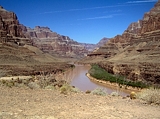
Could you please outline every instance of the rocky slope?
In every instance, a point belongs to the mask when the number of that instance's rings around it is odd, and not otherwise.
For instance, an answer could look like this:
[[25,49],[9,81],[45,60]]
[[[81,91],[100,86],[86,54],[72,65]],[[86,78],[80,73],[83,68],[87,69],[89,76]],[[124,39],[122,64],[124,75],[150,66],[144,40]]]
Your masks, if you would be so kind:
[[90,44],[86,44],[86,45],[79,43],[71,39],[67,36],[60,35],[55,32],[53,32],[47,27],[43,27],[37,26],[33,29],[27,27],[19,23],[18,19],[15,13],[7,11],[8,10],[3,9],[3,7],[0,7],[0,23],[1,21],[0,28],[0,41],[1,43],[8,42],[15,43],[19,45],[24,45],[26,44],[35,46],[42,50],[42,51],[50,54],[54,56],[70,57],[74,57],[79,58],[84,57],[88,52],[88,46],[90,46]]
[[71,39],[67,36],[65,36],[55,33],[57,32],[53,32],[47,27],[43,27],[37,26],[33,29],[22,26],[23,32],[24,33],[26,37],[31,39],[33,43],[33,46],[35,46],[42,50],[43,51],[55,56],[70,57],[74,57],[79,58],[83,57],[88,53],[88,49],[83,45],[82,44],[75,41]]
[[79,43],[86,48],[89,52],[88,53],[92,52],[96,47],[96,44],[83,43]]
[[24,26],[20,24],[16,15],[12,12],[10,12],[0,7],[0,23],[1,21],[0,28],[0,72],[4,75],[2,76],[9,75],[33,75],[40,74],[40,72],[48,73],[46,72],[54,73],[63,69],[63,70],[69,67],[71,66],[61,62],[65,62],[60,59],[54,57],[46,53],[45,53],[36,47],[32,46],[33,43],[30,38],[26,38],[23,32],[22,28],[26,28],[21,26]]
[[100,47],[102,47],[105,43],[106,45],[106,42],[110,39],[108,38],[104,38],[106,37],[102,38],[97,44],[91,44],[85,43],[81,43],[89,52],[90,53],[95,50],[99,48]]
[[[136,37],[138,32],[139,31],[141,27],[141,22],[143,21],[137,21],[139,22],[131,23],[129,26],[124,32],[122,35],[118,35],[113,38],[104,40],[104,42],[103,43],[104,45],[96,49],[93,53],[87,55],[91,56],[98,55],[99,55],[106,58],[109,57],[116,55],[118,53],[122,52],[126,46],[130,45],[130,44],[132,40],[132,38]],[[106,40],[106,43],[104,43],[105,42]]]
[[101,41],[96,44],[82,43],[80,43],[75,41],[71,39],[67,36],[64,36],[51,31],[50,28],[46,27],[43,27],[37,26],[33,29],[26,27],[22,25],[21,27],[22,27],[23,32],[27,38],[31,39],[32,43],[33,41],[33,46],[35,46],[39,48],[43,51],[55,56],[72,57],[81,58],[85,56],[89,53],[93,51],[94,49],[99,48],[99,47],[104,45],[109,39],[108,38],[104,38],[100,40]]
[[109,42],[109,38],[103,37],[105,38],[103,38],[96,44],[97,48],[102,46],[106,44],[107,42],[108,40]]
[[119,74],[124,76],[128,79],[135,80],[135,81],[139,80],[144,81],[148,83],[156,83],[160,84],[160,53],[160,0],[156,3],[156,4],[153,9],[150,10],[150,12],[145,13],[143,19],[138,21],[139,22],[131,23],[129,26],[124,32],[122,35],[118,35],[113,38],[110,39],[104,46],[89,54],[88,53],[88,57],[85,59],[95,59],[97,58],[96,62],[99,61],[102,61],[98,64],[103,67],[109,72],[113,74]]

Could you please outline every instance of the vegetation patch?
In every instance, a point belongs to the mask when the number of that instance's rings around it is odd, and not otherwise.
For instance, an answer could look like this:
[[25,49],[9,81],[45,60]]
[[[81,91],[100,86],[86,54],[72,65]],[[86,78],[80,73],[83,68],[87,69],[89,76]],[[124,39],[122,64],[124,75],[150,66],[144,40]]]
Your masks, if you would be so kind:
[[81,92],[80,89],[76,88],[77,87],[72,87],[71,90],[71,92],[77,93]]
[[121,88],[123,84],[124,85],[127,86],[125,87],[129,86],[141,88],[148,88],[148,85],[144,83],[141,81],[136,81],[126,80],[124,76],[119,76],[108,73],[105,69],[103,69],[97,65],[95,64],[93,65],[92,66],[92,67],[89,71],[90,75],[95,78],[99,80],[110,81],[112,83],[118,83]]
[[81,91],[79,89],[72,86],[66,83],[66,84],[63,85],[60,89],[60,91],[61,93],[66,95],[67,94],[70,92],[72,92],[77,93]]
[[150,104],[151,104],[151,103],[160,105],[160,89],[156,89],[150,88],[152,89],[148,89],[144,90],[137,94],[137,98],[141,99],[145,101]]
[[119,96],[118,92],[113,92],[109,95],[117,97],[118,96]]
[[17,77],[19,76],[7,77],[0,79],[0,84],[1,86],[14,87],[12,86],[19,87],[27,87],[33,89],[52,89],[56,86],[61,87],[65,82],[66,84],[66,81],[60,80],[57,81],[54,77],[55,76],[50,75],[52,76],[49,75],[45,76],[38,75],[40,76],[37,76],[33,77],[35,76],[29,77],[30,78],[24,76],[23,78],[23,76]]
[[31,89],[39,89],[40,87],[37,83],[33,82],[29,82],[31,83],[28,83],[28,87]]
[[92,92],[91,90],[91,94],[95,95],[106,96],[107,94],[107,93],[104,89],[100,88],[98,88],[94,89]]

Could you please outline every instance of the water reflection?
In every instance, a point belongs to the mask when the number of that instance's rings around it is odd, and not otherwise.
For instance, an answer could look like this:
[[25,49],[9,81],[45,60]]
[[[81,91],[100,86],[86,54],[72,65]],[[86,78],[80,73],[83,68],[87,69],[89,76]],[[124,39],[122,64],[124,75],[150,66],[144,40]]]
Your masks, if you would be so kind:
[[[69,76],[71,80],[71,85],[76,87],[80,89],[80,90],[85,92],[87,90],[93,90],[97,88],[104,88],[104,90],[106,90],[108,94],[109,92],[109,94],[116,91],[117,91],[117,90],[110,87],[102,86],[104,85],[97,84],[91,81],[86,75],[86,74],[90,68],[90,66],[78,65],[76,65],[76,66],[72,71],[68,72],[67,76]],[[122,95],[124,96],[128,95],[127,93],[123,92],[119,92],[121,96]]]

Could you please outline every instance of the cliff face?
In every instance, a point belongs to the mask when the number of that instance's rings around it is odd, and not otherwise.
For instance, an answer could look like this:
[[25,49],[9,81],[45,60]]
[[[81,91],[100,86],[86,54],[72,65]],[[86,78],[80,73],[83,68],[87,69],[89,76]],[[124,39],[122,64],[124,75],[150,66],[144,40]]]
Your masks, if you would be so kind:
[[124,32],[122,35],[118,35],[113,38],[112,38],[108,40],[107,38],[106,43],[103,42],[104,45],[100,47],[95,51],[92,53],[88,54],[88,56],[92,56],[97,55],[107,58],[111,57],[123,51],[125,47],[126,47],[132,44],[132,39],[136,37],[141,29],[142,22],[141,20],[137,21],[139,22],[131,23],[129,26]]
[[107,43],[108,40],[109,42],[109,38],[103,37],[105,38],[103,38],[95,45],[98,47],[100,47]]
[[22,31],[21,24],[20,25],[17,17],[15,13],[7,11],[8,10],[2,9],[4,8],[0,6],[0,43],[2,43],[9,42],[19,44],[17,45],[22,45],[26,44],[31,45],[31,41],[27,38],[26,39]]
[[[30,37],[26,38],[23,32],[23,31],[27,31],[27,28],[19,23],[19,22],[16,15],[12,12],[7,11],[1,7],[0,8],[0,70],[4,76],[13,75],[38,75],[44,72],[43,74],[52,73],[54,74],[70,67],[71,66],[65,63],[61,63],[65,61],[64,60],[52,56],[48,54],[43,52],[37,48],[31,45],[34,43],[31,41]],[[41,36],[37,33],[38,37],[43,37],[45,36]],[[35,35],[34,33],[33,36]]]
[[24,33],[26,37],[31,39],[33,43],[33,46],[35,46],[42,50],[43,51],[51,54],[55,56],[72,57],[80,58],[85,56],[84,55],[88,53],[88,52],[87,48],[83,45],[71,39],[67,36],[60,35],[55,32],[53,32],[47,27],[43,27],[37,26],[33,29],[22,26],[23,32]]
[[142,27],[140,33],[143,34],[147,32],[156,31],[154,30],[159,30],[160,28],[160,1],[158,0],[158,1],[155,5],[153,9],[149,10],[151,11],[147,13],[145,13],[142,23]]
[[17,45],[22,45],[26,44],[35,46],[47,53],[49,53],[55,56],[73,57],[80,58],[85,56],[88,52],[88,50],[85,45],[83,45],[75,41],[74,41],[67,36],[60,35],[55,32],[53,32],[47,27],[43,27],[37,26],[33,29],[27,27],[19,23],[18,19],[15,13],[7,11],[8,10],[3,9],[3,7],[0,7],[0,42],[3,43],[7,42],[14,43],[19,44]]
[[12,36],[19,37],[24,37],[24,35],[23,35],[21,27],[17,18],[16,14],[15,14],[12,12],[7,11],[0,6],[0,24],[1,22],[0,26],[0,30],[3,31],[5,31],[7,35],[8,34]]
[[148,81],[146,82],[159,83],[160,85],[160,31],[160,0],[156,3],[156,4],[153,9],[150,10],[150,12],[145,13],[143,19],[138,21],[139,22],[131,23],[129,26],[124,32],[122,35],[118,35],[113,38],[112,38],[102,47],[101,47],[94,52],[88,54],[88,59],[94,57],[101,57],[103,61],[99,63],[99,65],[106,69],[109,72],[113,74],[119,74],[124,76],[128,79],[135,80]]

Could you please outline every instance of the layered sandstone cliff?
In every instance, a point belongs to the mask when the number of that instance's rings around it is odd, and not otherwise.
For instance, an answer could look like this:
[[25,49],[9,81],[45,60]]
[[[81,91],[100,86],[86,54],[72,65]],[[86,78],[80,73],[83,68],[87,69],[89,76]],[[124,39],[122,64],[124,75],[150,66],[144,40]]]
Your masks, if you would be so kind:
[[160,0],[156,3],[156,4],[153,9],[150,10],[150,12],[145,13],[143,19],[138,21],[139,22],[131,23],[129,26],[124,32],[122,35],[118,35],[113,38],[112,38],[102,47],[101,47],[94,52],[88,54],[88,59],[94,57],[101,57],[101,62],[99,62],[99,65],[104,68],[109,72],[113,74],[119,74],[124,76],[128,79],[136,81],[138,80],[143,81],[149,83],[156,83],[160,84]]
[[0,42],[9,42],[16,43],[20,45],[28,44],[31,45],[31,41],[29,39],[25,38],[25,37],[22,31],[21,24],[20,25],[17,17],[15,13],[11,12],[10,12],[6,10],[2,7],[0,5]]
[[[32,46],[33,42],[32,42],[30,37],[26,38],[23,32],[25,30],[27,31],[26,27],[20,24],[19,23],[17,16],[12,12],[10,12],[0,7],[0,71],[2,75],[1,76],[21,75],[38,75],[43,73],[45,75],[49,73],[55,74],[55,73],[64,71],[66,69],[70,67],[71,65],[62,62],[66,62],[62,59],[59,59],[50,55],[46,53],[45,53],[36,47]],[[42,37],[39,35],[38,33],[39,37]]]
[[47,27],[43,27],[37,26],[33,29],[29,28],[27,28],[23,26],[22,28],[25,35],[27,37],[31,39],[33,43],[33,46],[35,46],[42,50],[43,51],[51,54],[55,56],[72,57],[80,58],[85,56],[88,52],[87,48],[83,45],[82,44],[75,41],[71,39],[67,36],[60,35],[55,32],[53,32]]
[[15,13],[7,11],[2,7],[0,7],[0,43],[7,43],[5,42],[15,43],[22,46],[22,45],[26,45],[24,44],[35,46],[42,50],[44,52],[49,53],[54,56],[74,57],[79,58],[84,57],[88,52],[86,45],[79,43],[71,39],[67,36],[60,35],[55,32],[53,32],[47,27],[43,27],[37,26],[33,29],[27,27],[19,23],[18,19]]
[[88,56],[91,56],[98,55],[106,58],[111,57],[123,51],[125,47],[131,45],[132,39],[136,37],[137,37],[137,35],[139,32],[141,28],[142,22],[141,20],[137,21],[139,22],[131,23],[129,26],[124,32],[122,35],[118,35],[113,38],[109,39],[106,43],[105,42],[103,46],[98,48],[97,50],[92,53],[88,54]]
[[2,8],[4,7],[0,7],[0,23],[1,21],[0,28],[1,30],[6,31],[6,33],[12,36],[19,37],[23,37],[23,34],[21,28],[19,24],[19,22],[17,18],[16,14],[12,13],[14,12],[9,12],[4,9]]

